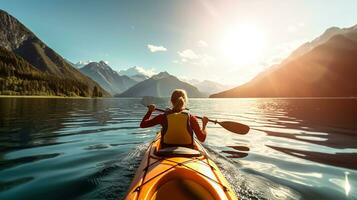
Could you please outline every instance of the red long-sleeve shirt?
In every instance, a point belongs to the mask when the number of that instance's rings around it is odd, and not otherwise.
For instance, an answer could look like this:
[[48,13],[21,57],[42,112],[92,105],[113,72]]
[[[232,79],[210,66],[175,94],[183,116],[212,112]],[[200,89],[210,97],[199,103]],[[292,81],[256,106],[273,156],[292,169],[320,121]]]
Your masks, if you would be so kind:
[[[165,125],[165,116],[164,114],[160,114],[151,119],[150,118],[152,112],[148,111],[144,117],[143,118],[140,124],[140,127],[143,128],[151,127],[160,124],[163,128]],[[202,142],[205,140],[206,136],[206,135],[205,131],[201,130],[198,121],[196,117],[192,115],[190,115],[190,123],[191,127],[199,140]]]

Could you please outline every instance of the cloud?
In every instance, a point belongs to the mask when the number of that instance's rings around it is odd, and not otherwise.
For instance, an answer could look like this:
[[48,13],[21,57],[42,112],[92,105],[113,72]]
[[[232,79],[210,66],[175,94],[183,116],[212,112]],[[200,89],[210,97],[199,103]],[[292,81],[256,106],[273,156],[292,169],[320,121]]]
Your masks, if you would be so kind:
[[[192,64],[202,66],[206,66],[212,64],[215,60],[215,58],[211,56],[204,54],[198,54],[194,52],[194,51],[190,49],[187,49],[185,50],[177,52],[181,59],[180,61],[183,63],[188,63],[188,62]],[[179,63],[178,60],[174,60],[173,62],[175,63]]]
[[200,58],[200,56],[196,54],[193,50],[189,49],[187,49],[180,52],[180,50],[178,53],[181,58],[182,61],[185,62],[188,60],[194,60]]
[[141,74],[151,77],[151,76],[156,74],[159,73],[155,70],[157,69],[152,68],[148,68],[136,66],[132,67],[122,70],[119,71],[119,74],[124,75],[131,76],[139,74]]
[[156,70],[157,69],[151,68],[147,69],[143,67],[137,67],[138,71],[141,73],[150,77],[158,73]]
[[168,49],[163,46],[158,46],[150,44],[148,44],[147,47],[150,51],[151,52],[152,52],[155,53],[153,52],[167,51],[167,50]]
[[197,46],[200,47],[207,47],[208,46],[207,42],[203,41],[204,40],[200,40],[197,42]]

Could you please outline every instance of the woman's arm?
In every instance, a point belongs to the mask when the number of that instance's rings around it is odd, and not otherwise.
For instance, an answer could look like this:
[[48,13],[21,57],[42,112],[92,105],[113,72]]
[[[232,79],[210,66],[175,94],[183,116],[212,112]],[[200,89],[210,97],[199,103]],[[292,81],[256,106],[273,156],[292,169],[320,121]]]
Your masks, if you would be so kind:
[[154,126],[158,124],[162,124],[163,119],[163,115],[159,115],[151,119],[150,118],[150,117],[152,113],[155,109],[155,107],[154,105],[150,105],[147,112],[143,118],[140,124],[140,128],[145,128]]
[[206,126],[208,122],[208,118],[207,117],[203,117],[202,122],[202,130],[200,127],[197,118],[193,116],[191,116],[190,120],[191,126],[195,133],[199,141],[204,142],[206,138],[207,135]]

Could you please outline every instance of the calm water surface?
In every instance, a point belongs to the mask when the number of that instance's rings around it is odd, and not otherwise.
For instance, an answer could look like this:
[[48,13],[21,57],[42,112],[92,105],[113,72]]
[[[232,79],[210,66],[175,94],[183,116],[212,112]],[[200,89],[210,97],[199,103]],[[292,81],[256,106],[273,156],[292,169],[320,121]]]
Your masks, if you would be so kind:
[[[145,129],[138,129],[139,122],[146,110],[140,103],[141,99],[43,99],[21,98],[0,98],[0,199],[122,199],[148,144],[159,128]],[[213,124],[208,125],[209,134],[205,146],[230,182],[241,199],[357,199],[357,99],[191,99],[189,105],[191,112],[199,115],[203,114],[218,119],[236,120],[251,126],[252,130],[245,136],[233,134]],[[160,103],[161,108],[167,106]]]

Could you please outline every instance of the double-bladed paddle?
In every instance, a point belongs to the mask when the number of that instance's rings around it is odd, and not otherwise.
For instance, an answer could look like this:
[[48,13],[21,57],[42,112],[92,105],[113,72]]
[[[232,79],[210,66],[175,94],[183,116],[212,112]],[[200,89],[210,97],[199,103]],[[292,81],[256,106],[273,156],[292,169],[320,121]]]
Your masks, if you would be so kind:
[[[234,133],[243,135],[248,133],[250,129],[250,127],[246,125],[237,122],[231,121],[221,121],[208,119],[208,121],[213,123],[218,124],[224,128],[225,129],[229,131]],[[161,112],[165,112],[165,110],[157,108],[155,108],[155,110]],[[202,117],[198,116],[194,116],[197,118],[202,119]]]

